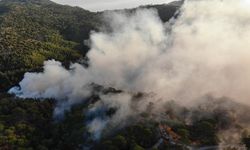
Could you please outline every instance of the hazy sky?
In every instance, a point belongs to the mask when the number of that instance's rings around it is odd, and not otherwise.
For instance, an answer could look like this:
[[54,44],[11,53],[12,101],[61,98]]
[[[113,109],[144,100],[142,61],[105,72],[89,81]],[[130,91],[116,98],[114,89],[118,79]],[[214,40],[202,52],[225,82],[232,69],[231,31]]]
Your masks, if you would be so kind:
[[127,8],[136,7],[140,5],[153,4],[160,4],[167,3],[172,1],[174,0],[51,0],[53,1],[61,4],[65,4],[73,6],[77,6],[93,11],[98,11],[110,9],[114,9]]

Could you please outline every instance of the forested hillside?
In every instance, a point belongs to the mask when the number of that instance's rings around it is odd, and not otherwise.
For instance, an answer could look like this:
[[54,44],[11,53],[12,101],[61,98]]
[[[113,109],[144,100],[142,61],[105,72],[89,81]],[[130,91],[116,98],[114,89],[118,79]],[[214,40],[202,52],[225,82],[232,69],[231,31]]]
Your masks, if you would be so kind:
[[[88,39],[91,30],[97,30],[101,26],[102,18],[102,13],[96,13],[85,10],[81,8],[60,5],[47,0],[4,0],[0,2],[0,83],[0,91],[6,90],[17,83],[25,72],[35,70],[40,68],[44,60],[53,59],[61,61],[66,65],[79,59],[83,58],[88,48],[84,43],[84,40]],[[169,20],[175,13],[178,8],[178,5],[158,5],[156,6],[145,6],[148,7],[154,7],[158,9],[161,18],[165,21]]]
[[44,60],[53,59],[59,60],[65,63],[78,60],[85,55],[87,48],[83,43],[84,40],[88,39],[90,30],[94,30],[100,22],[96,13],[93,13],[76,7],[62,6],[46,0],[42,1],[11,1],[7,0],[0,2],[0,47],[0,79],[1,83],[0,88],[2,90],[8,88],[19,81],[24,73],[24,72],[39,69]]

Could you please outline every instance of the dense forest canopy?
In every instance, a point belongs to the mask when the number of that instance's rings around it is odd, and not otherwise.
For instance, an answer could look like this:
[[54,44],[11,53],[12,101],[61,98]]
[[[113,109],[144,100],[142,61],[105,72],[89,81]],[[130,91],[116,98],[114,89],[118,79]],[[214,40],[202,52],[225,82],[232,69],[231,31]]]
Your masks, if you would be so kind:
[[84,44],[84,40],[88,39],[90,30],[95,30],[99,23],[98,14],[87,11],[80,8],[59,5],[49,1],[6,1],[0,1],[1,13],[1,20],[0,29],[1,27],[0,40],[1,45],[0,52],[0,72],[1,90],[8,88],[17,83],[25,72],[40,68],[44,60],[53,59],[59,60],[67,64],[67,63],[78,60],[83,57],[87,50],[87,48]]

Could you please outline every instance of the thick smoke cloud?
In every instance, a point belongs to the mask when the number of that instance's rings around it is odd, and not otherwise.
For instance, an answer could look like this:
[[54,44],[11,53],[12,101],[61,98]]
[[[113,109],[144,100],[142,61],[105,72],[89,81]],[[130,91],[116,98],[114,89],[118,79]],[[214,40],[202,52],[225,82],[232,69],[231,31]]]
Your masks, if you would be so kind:
[[[106,20],[110,23],[111,32],[100,32],[91,34],[91,49],[86,56],[89,58],[89,67],[87,68],[79,64],[72,64],[70,70],[66,70],[59,62],[52,60],[44,62],[44,72],[40,73],[26,73],[23,80],[20,83],[20,88],[14,88],[9,91],[21,97],[44,98],[55,98],[59,104],[54,113],[58,115],[69,109],[74,104],[86,102],[94,91],[91,85],[96,84],[121,90],[124,92],[113,94],[100,94],[100,100],[91,106],[90,112],[96,112],[106,108],[116,108],[114,115],[107,117],[102,117],[98,116],[89,121],[89,128],[91,132],[96,133],[94,138],[97,138],[106,125],[118,126],[122,126],[127,119],[147,110],[150,104],[154,103],[152,111],[156,112],[160,110],[164,103],[174,99],[179,105],[193,105],[206,94],[210,94],[216,97],[221,97],[226,96],[239,102],[249,105],[250,75],[250,10],[248,5],[242,1],[236,0],[206,0],[204,1],[187,1],[183,6],[177,20],[172,19],[169,23],[164,23],[160,20],[155,10],[139,10],[132,14],[128,14],[124,12],[109,13],[105,15]],[[148,96],[138,100],[133,95],[139,92],[148,93]]]

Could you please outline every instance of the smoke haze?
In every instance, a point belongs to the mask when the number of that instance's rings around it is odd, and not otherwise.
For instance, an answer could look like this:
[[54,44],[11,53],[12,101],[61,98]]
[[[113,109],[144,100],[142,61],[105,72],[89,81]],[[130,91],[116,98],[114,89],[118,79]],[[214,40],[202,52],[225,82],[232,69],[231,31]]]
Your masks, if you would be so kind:
[[[249,97],[250,83],[250,11],[249,6],[242,1],[236,0],[205,0],[203,1],[186,1],[180,11],[179,17],[167,23],[163,23],[159,18],[157,11],[144,9],[139,10],[132,14],[128,14],[124,12],[109,13],[104,15],[106,21],[110,23],[111,32],[93,32],[90,39],[91,43],[91,48],[87,55],[89,59],[89,67],[85,67],[79,64],[72,64],[70,70],[65,69],[60,63],[54,60],[44,61],[44,71],[41,73],[26,73],[23,80],[20,83],[20,88],[12,88],[10,92],[24,98],[53,98],[57,100],[57,107],[55,110],[55,115],[61,114],[75,104],[87,101],[93,92],[92,83],[106,87],[111,87],[123,91],[122,93],[110,94],[100,93],[100,100],[91,106],[89,112],[96,112],[106,108],[117,108],[116,112],[110,117],[101,117],[98,115],[88,122],[89,130],[95,134],[95,138],[99,137],[101,132],[107,125],[118,126],[122,126],[127,119],[147,110],[150,104],[154,104],[152,111],[160,111],[163,105],[167,102],[173,100],[180,105],[191,106],[195,105],[205,95],[210,94],[216,97],[229,97],[236,102],[250,105]],[[135,100],[134,95],[139,92],[148,94],[149,95],[139,100]]]

